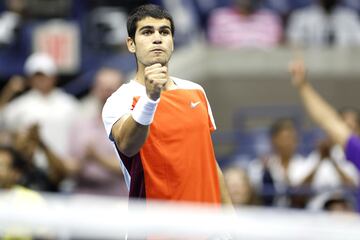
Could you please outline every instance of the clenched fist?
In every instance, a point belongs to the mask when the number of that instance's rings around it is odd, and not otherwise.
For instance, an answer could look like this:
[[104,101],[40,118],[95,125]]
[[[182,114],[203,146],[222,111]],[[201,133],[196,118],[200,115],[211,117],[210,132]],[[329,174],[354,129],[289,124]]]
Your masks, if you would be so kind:
[[146,92],[149,98],[155,101],[160,97],[161,92],[165,87],[166,83],[168,82],[169,78],[166,66],[163,66],[159,63],[157,63],[152,65],[145,68],[145,73],[144,71],[145,78],[145,82]]

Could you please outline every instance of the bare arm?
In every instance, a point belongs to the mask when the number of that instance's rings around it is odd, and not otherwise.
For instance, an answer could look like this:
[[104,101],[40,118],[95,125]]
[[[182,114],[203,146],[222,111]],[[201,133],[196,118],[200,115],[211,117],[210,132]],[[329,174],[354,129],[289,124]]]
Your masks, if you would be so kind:
[[103,154],[99,153],[93,145],[89,145],[87,148],[86,157],[88,159],[93,159],[93,160],[104,168],[118,175],[122,176],[122,172],[120,167],[119,164],[118,160],[116,156],[112,154]]
[[61,182],[69,173],[62,159],[59,157],[49,148],[42,141],[39,145],[40,147],[44,152],[46,156],[49,166],[49,172],[50,172],[49,176],[51,180],[57,183]]
[[336,171],[339,175],[343,184],[346,186],[351,187],[356,187],[356,182],[349,176],[348,175],[335,160],[331,158],[330,160],[334,166]]
[[322,160],[319,160],[319,161],[314,167],[311,171],[303,180],[298,186],[304,187],[309,186],[310,186],[313,181],[315,175],[318,170]]
[[15,76],[12,77],[4,87],[1,92],[0,97],[0,109],[6,105],[16,94],[24,90],[25,88],[25,80],[20,76],[15,75]]
[[[129,157],[135,155],[140,149],[144,143],[149,133],[149,124],[141,124],[139,120],[136,120],[138,114],[133,115],[135,111],[142,110],[137,108],[139,104],[134,107],[133,114],[128,114],[122,117],[113,125],[112,130],[112,134],[118,148],[122,153]],[[167,71],[167,68],[162,66],[162,65],[158,63],[145,68],[144,73],[144,82],[146,90],[146,93],[150,101],[157,101],[160,97],[161,92],[165,87],[169,79]],[[145,99],[140,99],[138,103],[143,100]]]
[[124,116],[112,126],[112,134],[120,151],[125,155],[129,157],[134,155],[139,151],[141,147],[144,143],[149,133],[149,125],[142,125],[138,123],[134,120],[130,114]]
[[351,134],[351,131],[337,113],[335,109],[324,100],[316,91],[306,79],[305,68],[303,61],[298,60],[291,63],[289,67],[292,75],[292,80],[294,85],[298,90],[301,98],[306,109],[310,116],[331,138],[335,142],[340,145],[344,147]]
[[33,161],[34,157],[35,149],[39,148],[44,152],[49,167],[48,174],[49,178],[56,184],[60,183],[67,175],[69,173],[66,165],[65,164],[66,161],[52,151],[47,145],[41,138],[39,132],[39,125],[35,124],[28,128],[22,135],[18,135],[16,141],[16,147],[26,156]]

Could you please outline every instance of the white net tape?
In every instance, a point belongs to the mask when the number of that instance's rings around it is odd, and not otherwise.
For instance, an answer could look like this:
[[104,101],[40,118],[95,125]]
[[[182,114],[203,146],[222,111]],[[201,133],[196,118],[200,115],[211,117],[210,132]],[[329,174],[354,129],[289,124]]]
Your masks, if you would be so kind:
[[113,198],[103,198],[83,195],[79,196],[44,196],[30,200],[23,201],[12,193],[2,193],[0,197],[0,236],[30,236],[49,237],[53,239],[123,239],[128,234],[130,239],[140,239],[152,236],[162,236],[168,239],[238,239],[255,240],[272,239],[276,240],[301,239],[360,239],[360,217],[356,215],[339,215],[290,210],[255,208],[240,208],[235,211],[214,209],[208,206],[178,205],[167,203],[150,203],[134,202],[129,208],[126,200]]

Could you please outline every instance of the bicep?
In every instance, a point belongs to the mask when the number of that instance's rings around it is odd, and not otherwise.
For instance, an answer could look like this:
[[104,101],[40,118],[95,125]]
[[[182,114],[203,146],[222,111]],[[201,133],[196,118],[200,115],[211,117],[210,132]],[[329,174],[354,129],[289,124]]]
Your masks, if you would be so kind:
[[111,129],[111,133],[110,137],[117,143],[122,137],[124,134],[124,130],[127,126],[125,125],[129,125],[129,121],[130,113],[126,114],[117,120],[113,125]]

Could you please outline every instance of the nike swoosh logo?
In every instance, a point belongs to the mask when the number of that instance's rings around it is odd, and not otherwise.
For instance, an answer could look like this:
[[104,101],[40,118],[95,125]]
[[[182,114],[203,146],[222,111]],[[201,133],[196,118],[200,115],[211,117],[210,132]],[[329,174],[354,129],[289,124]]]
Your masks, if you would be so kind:
[[198,102],[190,102],[191,108],[195,108],[196,106],[200,104],[200,101],[196,101]]

